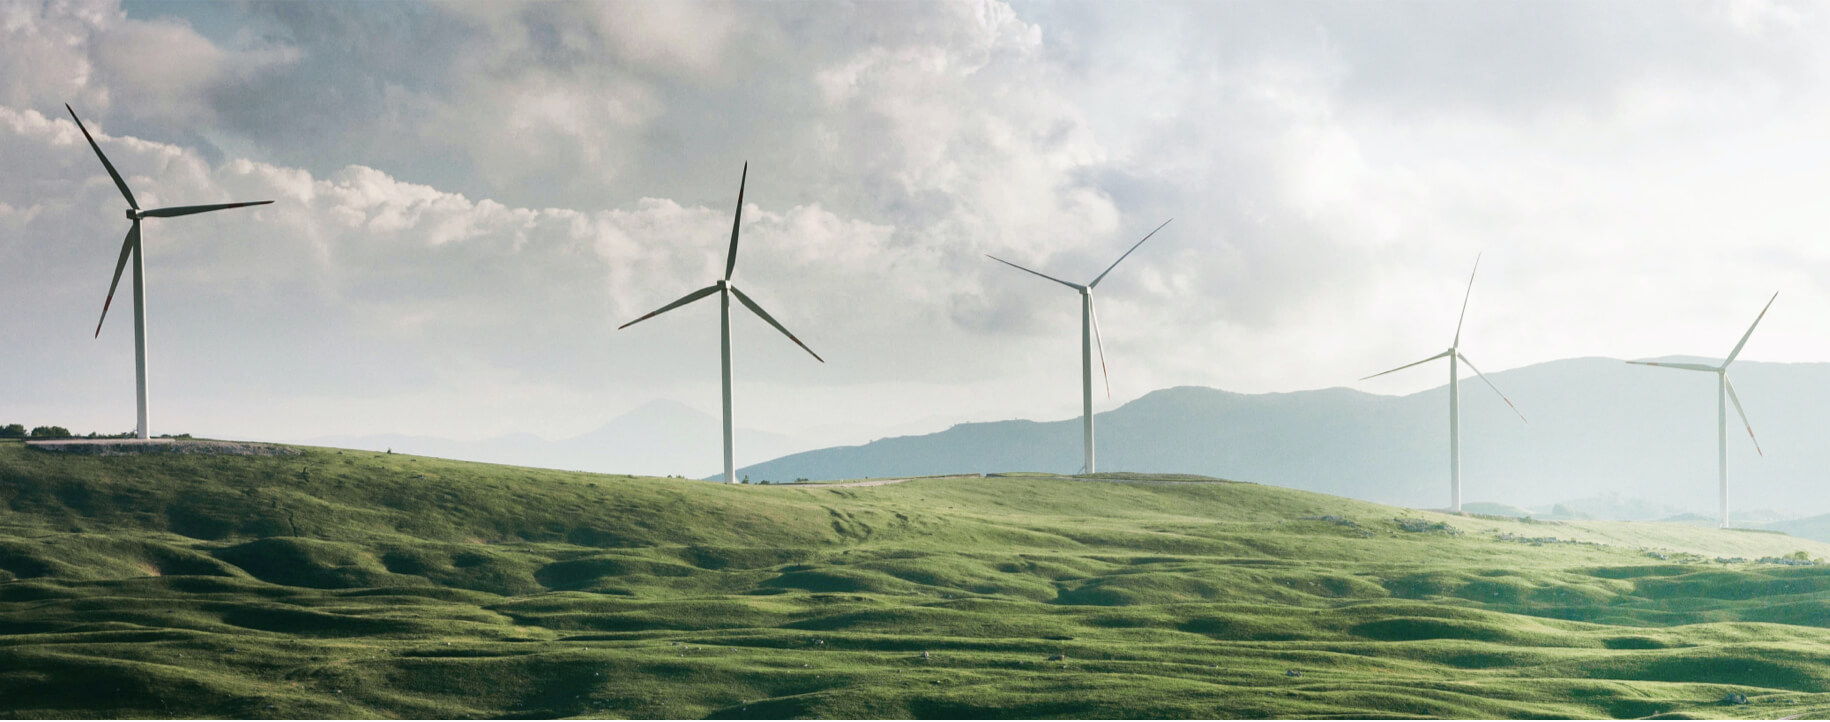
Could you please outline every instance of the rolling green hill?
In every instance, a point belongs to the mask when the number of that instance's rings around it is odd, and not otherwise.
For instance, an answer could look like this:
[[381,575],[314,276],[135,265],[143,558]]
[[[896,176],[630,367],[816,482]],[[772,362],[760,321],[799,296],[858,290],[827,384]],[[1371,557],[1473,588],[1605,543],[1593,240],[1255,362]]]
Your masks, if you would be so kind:
[[1651,523],[1547,523],[1492,517],[1452,517],[1273,487],[1187,477],[1105,474],[1091,480],[1039,475],[925,479],[872,487],[740,486],[550,471],[311,447],[289,456],[62,455],[0,442],[0,714],[12,717],[1419,717],[1769,717],[1830,712],[1830,566],[1751,561],[1764,557],[1830,557],[1830,545],[1780,535]]

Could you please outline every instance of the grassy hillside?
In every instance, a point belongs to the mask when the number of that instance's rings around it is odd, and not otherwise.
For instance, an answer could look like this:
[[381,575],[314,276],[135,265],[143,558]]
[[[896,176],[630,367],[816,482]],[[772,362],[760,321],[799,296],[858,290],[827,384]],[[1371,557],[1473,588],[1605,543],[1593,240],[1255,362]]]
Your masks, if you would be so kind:
[[1104,475],[1093,481],[1038,475],[920,480],[876,487],[727,486],[700,482],[569,473],[325,449],[274,457],[56,455],[0,442],[0,714],[18,717],[631,717],[1384,717],[1762,717],[1830,715],[1830,567],[1737,561],[1794,554],[1830,558],[1830,545],[1775,534],[1644,523],[1539,523],[1493,517],[1451,517],[1260,485]]

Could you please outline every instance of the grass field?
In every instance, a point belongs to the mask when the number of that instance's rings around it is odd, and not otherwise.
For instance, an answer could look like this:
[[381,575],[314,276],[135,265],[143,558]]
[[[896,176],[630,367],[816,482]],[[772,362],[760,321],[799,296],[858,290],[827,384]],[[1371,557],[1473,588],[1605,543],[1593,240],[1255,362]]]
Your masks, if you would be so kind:
[[1772,717],[1830,715],[1830,566],[1757,562],[1761,557],[1830,557],[1830,546],[1777,534],[1646,523],[1545,522],[1433,514],[1254,484],[1103,474],[1096,481],[1036,475],[921,480],[863,488],[752,486],[560,472],[308,447],[299,456],[63,456],[0,442],[0,714],[13,717]]

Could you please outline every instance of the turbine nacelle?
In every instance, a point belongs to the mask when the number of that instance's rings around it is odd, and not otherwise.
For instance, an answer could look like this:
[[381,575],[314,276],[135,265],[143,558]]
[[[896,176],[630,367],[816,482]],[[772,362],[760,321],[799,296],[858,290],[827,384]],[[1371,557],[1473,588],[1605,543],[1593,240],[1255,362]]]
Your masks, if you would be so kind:
[[125,209],[126,218],[131,221],[140,221],[144,216],[143,212],[138,209],[132,208]]

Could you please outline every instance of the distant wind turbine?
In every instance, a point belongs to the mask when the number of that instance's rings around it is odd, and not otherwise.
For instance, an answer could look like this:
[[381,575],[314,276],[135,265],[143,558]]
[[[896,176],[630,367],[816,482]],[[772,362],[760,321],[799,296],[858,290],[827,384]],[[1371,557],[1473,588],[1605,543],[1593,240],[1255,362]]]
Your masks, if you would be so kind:
[[1058,279],[993,256],[988,257],[1016,268],[1077,290],[1082,298],[1083,324],[1082,332],[1084,473],[1095,473],[1094,422],[1092,395],[1091,361],[1094,345],[1098,344],[1102,375],[1110,398],[1109,376],[1103,352],[1103,342],[1099,337],[1097,318],[1092,292],[1099,282],[1121,262],[1158,231],[1174,219],[1169,219],[1149,233],[1090,283],[1083,285]]
[[1451,484],[1451,508],[1454,513],[1462,513],[1461,475],[1459,445],[1459,374],[1458,363],[1466,363],[1524,421],[1525,417],[1507,397],[1458,350],[1460,334],[1475,273],[1478,269],[1479,255],[1471,273],[1456,331],[1451,347],[1443,352],[1425,359],[1361,379],[1363,381],[1446,357],[1449,361],[1450,376],[1449,394],[1450,458]]
[[730,282],[736,263],[744,189],[747,179],[747,161],[740,182],[740,189],[727,258],[726,271],[723,278],[712,285],[693,292],[671,303],[619,327],[619,330],[716,293],[721,295],[721,324],[720,329],[722,366],[724,475],[726,483],[736,483],[733,448],[730,318],[730,301],[732,294],[745,306],[823,364],[821,358]]
[[141,250],[142,233],[140,221],[144,218],[168,218],[248,206],[268,204],[274,201],[263,201],[176,207],[141,210],[127,185],[71,108],[65,105],[111,178],[130,205],[125,214],[132,223],[123,244],[95,334],[97,338],[129,257],[133,260],[133,285],[137,396],[137,424],[135,434],[138,439],[149,439],[148,384],[146,361],[146,315],[144,269]]
[[1764,453],[1760,448],[1726,371],[1743,349],[1749,338],[1777,296],[1776,292],[1735,347],[1719,367],[1702,364],[1631,361],[1626,363],[1715,373],[1718,377],[1719,466],[1720,528],[1729,528],[1727,433],[1726,407],[1728,402],[1732,402],[1759,454],[1763,457]]

